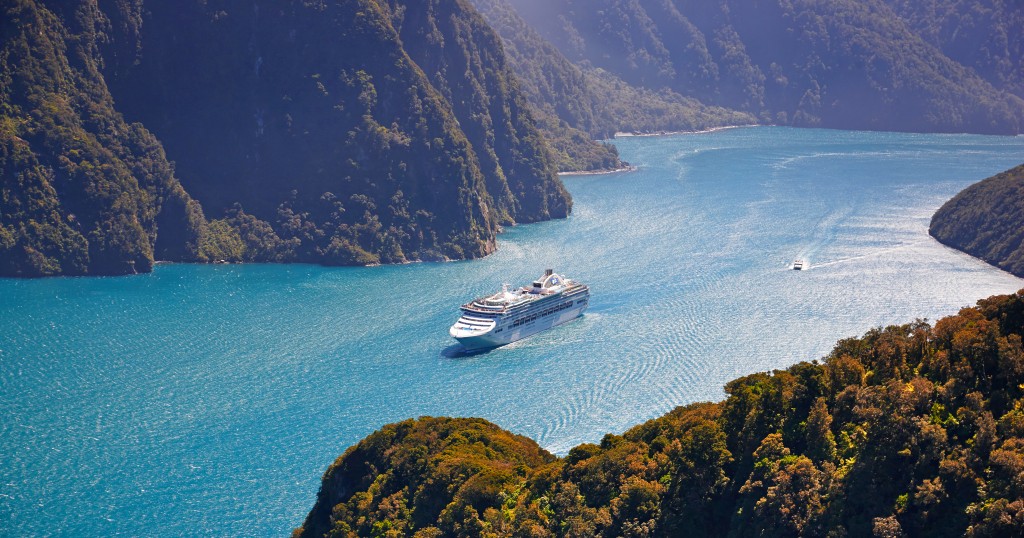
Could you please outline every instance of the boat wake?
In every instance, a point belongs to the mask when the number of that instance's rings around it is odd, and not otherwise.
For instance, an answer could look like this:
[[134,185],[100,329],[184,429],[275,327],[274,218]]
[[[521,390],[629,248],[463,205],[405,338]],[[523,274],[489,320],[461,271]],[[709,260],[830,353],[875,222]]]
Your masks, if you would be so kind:
[[889,248],[876,250],[866,254],[844,258],[836,260],[821,263],[817,263],[813,266],[816,268],[832,266],[859,260],[871,258],[914,247],[929,242],[929,240],[921,240]]

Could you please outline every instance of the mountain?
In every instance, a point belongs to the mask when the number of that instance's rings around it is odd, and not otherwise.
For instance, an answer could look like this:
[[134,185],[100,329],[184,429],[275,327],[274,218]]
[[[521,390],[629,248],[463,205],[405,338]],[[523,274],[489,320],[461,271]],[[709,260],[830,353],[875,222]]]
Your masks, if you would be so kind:
[[594,110],[595,97],[586,85],[582,73],[553,47],[533,32],[503,0],[471,0],[474,6],[502,38],[505,52],[518,77],[520,86],[532,106],[540,128],[551,143],[561,171],[613,169],[623,166],[613,145],[598,143],[591,138],[609,138],[611,134],[597,126]]
[[[30,0],[8,0],[0,5],[0,140],[0,275],[32,276],[130,273],[149,270],[155,259],[201,259],[206,223],[201,209],[179,184],[159,142],[140,124],[127,122],[117,110],[100,72],[103,28],[95,6],[85,2],[55,13]],[[58,13],[74,24],[65,27]]]
[[967,253],[1020,277],[1024,277],[1024,164],[969,186],[943,205],[933,216],[928,233],[944,244]]
[[523,90],[534,107],[542,129],[570,169],[584,169],[606,167],[611,163],[613,147],[603,150],[596,143],[580,144],[588,136],[597,139],[612,138],[616,132],[697,131],[720,126],[756,123],[756,118],[749,114],[707,105],[667,89],[653,90],[628,84],[607,70],[573,63],[525,21],[506,0],[472,0],[473,4],[502,38],[506,53],[517,73]]
[[2,196],[0,200],[0,275],[117,274],[149,270],[154,261],[299,261],[330,264],[362,264],[479,257],[493,251],[499,225],[567,217],[572,201],[557,176],[557,166],[502,51],[500,40],[470,5],[461,0],[426,2],[355,0],[286,3],[258,0],[188,1],[171,4],[141,0],[86,1],[4,0],[0,90]]
[[566,217],[571,209],[570,197],[557,177],[557,167],[532,117],[526,98],[518,89],[518,82],[506,59],[499,37],[470,5],[462,0],[424,0],[405,2],[390,0],[393,26],[399,30],[399,37],[414,61],[427,73],[431,83],[452,106],[459,124],[473,145],[502,223],[530,222]]
[[548,152],[507,69],[498,40],[465,2],[388,2],[369,0],[281,4],[277,2],[217,1],[146,5],[139,25],[126,25],[118,54],[124,66],[109,73],[112,90],[127,116],[140,120],[155,132],[176,162],[183,184],[209,211],[219,213],[239,203],[245,213],[270,224],[283,241],[298,241],[293,259],[323,263],[389,263],[420,259],[473,258],[493,251],[497,225],[565,217],[571,208],[569,196],[560,183]]
[[863,0],[772,0],[761,2],[666,0],[472,0],[351,0],[282,3],[265,0],[187,0],[172,4],[150,0],[1,0],[0,73],[0,275],[117,274],[148,271],[156,260],[309,262],[328,264],[366,264],[481,257],[494,250],[500,226],[567,216],[572,202],[556,172],[620,167],[615,148],[594,141],[618,132],[690,130],[752,122],[863,129],[1018,133],[1023,126],[1020,9],[1000,0]]
[[1019,45],[1020,35],[1013,26],[990,15],[977,17],[975,35],[966,46],[954,39],[928,41],[913,30],[936,22],[927,12],[914,19],[908,7],[906,21],[883,0],[771,0],[762,2],[670,0],[507,0],[526,21],[574,63],[604,69],[632,86],[669,90],[702,102],[756,114],[764,123],[856,129],[1016,134],[1024,130],[1024,100],[1006,90],[1020,76],[1012,46],[985,60],[969,61],[969,66],[990,67],[988,80],[1004,80],[996,87],[974,70],[943,54],[942,46],[963,51],[981,40],[992,24],[1005,29],[1006,39]]
[[916,32],[926,41],[940,49],[946,56],[971,69],[996,88],[1024,98],[1024,31],[1024,7],[1019,1],[1011,0],[887,0],[887,4]]
[[823,361],[802,362],[784,370],[749,375],[727,383],[724,402],[688,404],[618,435],[608,434],[597,444],[581,444],[557,459],[533,443],[479,419],[421,418],[387,426],[347,450],[324,474],[316,504],[294,536],[534,536],[1017,536],[1024,523],[1024,344],[1024,292],[990,298],[930,325],[923,321],[871,330],[861,338],[842,339]]

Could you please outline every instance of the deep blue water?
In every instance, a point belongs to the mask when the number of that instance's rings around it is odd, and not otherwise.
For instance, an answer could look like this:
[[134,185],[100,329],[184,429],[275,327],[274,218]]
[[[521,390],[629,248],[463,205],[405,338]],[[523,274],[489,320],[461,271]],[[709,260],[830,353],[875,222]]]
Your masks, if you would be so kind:
[[[483,416],[556,452],[616,432],[687,402],[722,398],[722,384],[735,376],[822,357],[838,338],[858,335],[875,326],[944,316],[985,296],[1024,288],[1024,281],[936,243],[926,234],[930,216],[944,201],[970,183],[1024,162],[1024,138],[745,128],[707,134],[618,139],[622,157],[639,166],[638,172],[564,178],[576,202],[569,220],[517,227],[500,236],[499,253],[478,261],[365,268],[163,265],[147,276],[0,281],[0,535],[284,535],[300,523],[314,500],[322,471],[347,447],[388,422],[424,415]],[[484,355],[458,356],[447,333],[461,303],[508,283],[523,284],[550,267],[591,285],[591,307],[583,319]],[[807,272],[788,269],[798,256],[812,264]]]

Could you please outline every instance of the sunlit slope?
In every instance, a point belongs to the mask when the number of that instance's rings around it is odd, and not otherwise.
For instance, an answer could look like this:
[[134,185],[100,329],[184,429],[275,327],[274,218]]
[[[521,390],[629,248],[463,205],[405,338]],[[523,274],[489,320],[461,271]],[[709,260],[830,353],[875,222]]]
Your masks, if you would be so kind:
[[1017,534],[1024,493],[1018,478],[1024,463],[1024,356],[1024,291],[990,298],[930,325],[922,321],[870,331],[862,337],[840,340],[824,361],[803,362],[786,369],[746,376],[726,383],[727,400],[681,407],[619,435],[607,434],[599,444],[581,444],[555,462],[535,445],[480,420],[427,418],[387,426],[349,449],[325,472],[317,503],[295,536],[370,536],[388,532],[408,536],[780,536],[866,535],[1003,536]]

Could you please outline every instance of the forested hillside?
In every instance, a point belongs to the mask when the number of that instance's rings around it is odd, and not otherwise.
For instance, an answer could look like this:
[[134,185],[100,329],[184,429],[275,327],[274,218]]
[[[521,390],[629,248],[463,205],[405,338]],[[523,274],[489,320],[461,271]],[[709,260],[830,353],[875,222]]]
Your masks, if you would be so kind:
[[[944,32],[928,40],[914,30],[924,33],[956,16],[892,2],[906,20],[884,0],[772,0],[768,2],[671,0],[507,0],[529,24],[573,62],[605,69],[633,86],[669,90],[704,102],[754,113],[763,122],[801,126],[939,132],[1019,133],[1024,129],[1024,102],[1009,90],[1020,77],[1019,33],[1011,21],[1019,19],[1019,10],[1008,4],[1004,20],[996,12],[974,13],[967,7],[948,8],[970,17],[971,32]],[[977,44],[986,47],[974,57],[964,52]]]
[[862,337],[841,340],[824,360],[800,363],[785,370],[750,375],[727,383],[724,402],[688,404],[619,435],[607,434],[599,444],[582,444],[557,460],[530,441],[481,420],[425,418],[387,426],[347,450],[325,473],[317,502],[295,536],[573,536],[973,536],[1018,536],[1024,523],[1024,290],[1013,295],[992,297],[931,325],[923,321],[872,330]]
[[572,202],[559,180],[551,152],[535,124],[496,35],[464,0],[417,2],[358,0],[285,4],[260,0],[157,2],[138,0],[86,1],[4,0],[0,88],[2,190],[0,194],[0,275],[115,274],[149,270],[155,260],[206,261],[304,261],[329,264],[361,264],[478,257],[493,251],[499,225],[566,217]]
[[996,88],[1024,98],[1024,30],[1024,5],[1018,0],[886,0],[896,13],[916,32],[924,39],[937,47],[948,57],[973,70]]
[[557,177],[557,167],[532,118],[526,99],[519,90],[515,74],[506,61],[500,39],[479,14],[463,0],[389,0],[392,10],[392,20],[402,42],[412,58],[428,74],[430,81],[452,107],[461,128],[472,143],[501,223],[510,224],[567,217],[570,209],[569,196]]
[[338,0],[284,3],[267,0],[104,0],[0,0],[0,258],[0,275],[115,274],[148,271],[155,261],[300,261],[329,264],[366,264],[479,257],[492,251],[501,225],[564,217],[571,211],[571,200],[555,172],[614,168],[622,164],[614,148],[594,141],[621,131],[658,132],[758,122],[842,128],[1019,133],[1024,126],[1019,6],[1001,0],[904,2],[899,0],[761,2],[669,0]]
[[703,104],[695,99],[684,97],[668,89],[657,91],[627,84],[608,71],[574,64],[535,30],[504,0],[471,0],[503,40],[506,52],[519,77],[521,87],[535,109],[539,124],[561,161],[560,166],[563,170],[583,170],[615,167],[617,157],[614,147],[599,144],[589,140],[612,138],[616,132],[698,131],[720,126],[756,123],[757,119],[749,114]]
[[[98,50],[103,40],[103,26],[95,7],[85,3],[54,13],[29,0],[7,0],[0,4],[0,250],[0,275],[40,276],[58,274],[120,274],[149,270],[155,259],[204,259],[201,243],[206,224],[200,207],[182,189],[158,141],[140,124],[126,122],[116,109],[99,70],[102,64]],[[70,20],[74,26],[65,26],[61,20]]]
[[186,188],[214,215],[229,210],[229,224],[235,225],[238,203],[246,219],[269,223],[269,241],[246,242],[244,252],[270,252],[277,258],[340,264],[476,257],[492,251],[497,223],[532,222],[567,215],[571,204],[555,173],[548,151],[513,84],[494,35],[463,2],[420,3],[350,0],[282,6],[277,2],[230,0],[216,3],[196,2],[152,5],[126,18],[142,22],[124,25],[125,35],[116,39],[124,67],[108,73],[114,95],[128,116],[142,121],[161,138]]
[[943,205],[933,216],[929,231],[931,235],[944,244],[967,253],[1018,276],[1024,277],[1024,164],[969,186]]

